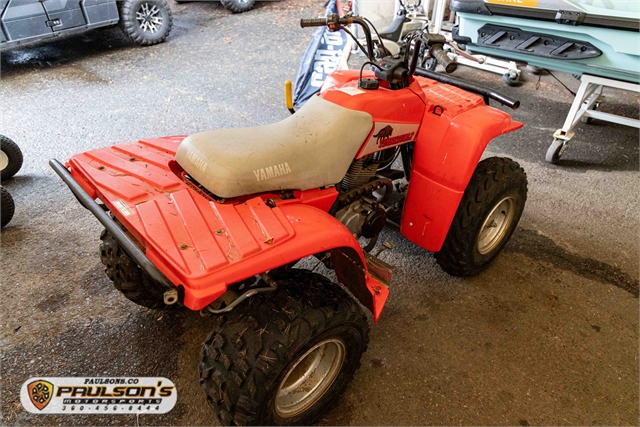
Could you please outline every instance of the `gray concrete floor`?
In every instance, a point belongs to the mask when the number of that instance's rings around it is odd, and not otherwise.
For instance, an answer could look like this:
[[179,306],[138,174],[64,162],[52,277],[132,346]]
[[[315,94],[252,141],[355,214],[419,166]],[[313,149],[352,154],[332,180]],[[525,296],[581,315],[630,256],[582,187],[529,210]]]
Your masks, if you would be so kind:
[[[164,314],[137,307],[114,290],[104,274],[97,251],[101,226],[76,200],[46,164],[51,156],[63,160],[80,151],[145,137],[191,133],[208,129],[266,124],[287,117],[281,84],[287,79],[293,80],[312,31],[298,28],[298,18],[317,16],[322,9],[321,1],[262,3],[252,12],[233,16],[216,3],[172,3],[176,25],[166,44],[142,49],[126,41],[116,29],[96,32],[31,48],[15,49],[1,54],[0,130],[22,145],[26,164],[16,178],[6,184],[18,204],[13,222],[2,232],[0,343],[2,347],[1,421],[2,425],[207,425],[217,423],[197,382],[197,363],[201,344],[213,322],[192,312]],[[511,156],[523,165],[529,177],[529,197],[520,225],[503,254],[487,272],[467,280],[448,277],[437,267],[431,254],[404,240],[397,230],[386,230],[383,237],[397,247],[382,257],[399,267],[392,283],[390,299],[378,325],[372,326],[370,345],[355,379],[336,406],[320,422],[331,425],[638,425],[638,137],[636,129],[606,123],[582,124],[559,166],[543,162],[553,132],[561,126],[573,97],[549,75],[544,75],[536,91],[536,77],[526,73],[522,87],[504,88],[499,76],[461,69],[457,74],[521,99],[523,105],[513,116],[526,124],[524,129],[497,139],[488,146],[488,154]],[[166,376],[177,384],[179,396],[176,408],[165,416],[35,416],[22,411],[18,396],[21,383],[33,376]],[[611,90],[601,109],[638,117],[639,97]],[[575,91],[579,84],[572,76],[560,73],[556,76]]]

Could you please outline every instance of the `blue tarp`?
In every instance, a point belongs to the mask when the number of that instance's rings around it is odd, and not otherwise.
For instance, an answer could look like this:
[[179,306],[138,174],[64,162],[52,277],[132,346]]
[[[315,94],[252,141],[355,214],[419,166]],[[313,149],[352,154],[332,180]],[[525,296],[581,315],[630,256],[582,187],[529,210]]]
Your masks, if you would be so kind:
[[[313,35],[312,39],[303,57],[296,79],[293,96],[294,108],[298,109],[312,96],[319,91],[327,75],[339,69],[341,64],[344,60],[345,56],[345,49],[350,49],[350,45],[347,34],[341,30],[337,32],[330,32],[327,27],[319,27]],[[335,0],[329,0],[325,16],[334,13],[338,13],[338,8]]]

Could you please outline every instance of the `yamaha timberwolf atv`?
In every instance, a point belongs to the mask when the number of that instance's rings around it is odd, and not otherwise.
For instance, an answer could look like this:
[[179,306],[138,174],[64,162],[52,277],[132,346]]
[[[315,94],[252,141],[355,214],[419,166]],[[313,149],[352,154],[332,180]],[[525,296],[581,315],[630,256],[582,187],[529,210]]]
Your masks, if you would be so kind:
[[[392,212],[398,209],[400,232],[411,241],[434,253],[439,264],[452,275],[469,276],[484,270],[501,251],[519,221],[526,200],[527,182],[523,169],[511,159],[491,157],[478,162],[491,138],[523,127],[504,112],[487,105],[490,98],[516,109],[519,103],[470,83],[416,68],[421,43],[420,34],[412,41],[413,53],[374,60],[369,29],[361,17],[332,15],[323,19],[301,20],[302,27],[326,25],[334,31],[354,22],[365,29],[373,71],[338,71],[329,76],[321,91],[287,119],[271,125],[141,140],[77,154],[64,165],[53,159],[51,165],[80,201],[103,223],[101,258],[116,288],[137,304],[156,309],[176,305],[218,316],[217,328],[206,338],[201,355],[200,382],[221,422],[227,425],[312,424],[330,407],[352,378],[367,347],[369,327],[362,306],[368,308],[377,323],[389,293],[392,267],[369,253]],[[315,255],[350,292],[313,271],[293,268],[300,259]],[[436,56],[446,65],[448,58],[440,49]],[[402,159],[402,169],[393,169],[396,157]]]

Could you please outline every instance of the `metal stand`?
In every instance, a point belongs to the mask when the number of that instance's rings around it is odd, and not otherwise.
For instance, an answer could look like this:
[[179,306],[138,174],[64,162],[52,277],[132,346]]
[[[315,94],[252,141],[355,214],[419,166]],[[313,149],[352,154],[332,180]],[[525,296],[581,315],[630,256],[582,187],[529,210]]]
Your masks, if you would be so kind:
[[[503,76],[503,82],[510,86],[514,86],[518,84],[521,72],[514,61],[506,61],[483,55],[473,55],[481,61],[479,62],[468,58],[453,52],[448,53],[450,58],[460,64],[501,75]],[[429,27],[430,32],[435,33],[442,33],[446,31],[450,32],[455,24],[456,18],[455,12],[450,11],[449,19],[445,21],[444,17],[449,7],[449,0],[435,0],[432,6],[431,0],[427,0],[425,7],[427,14],[431,9],[431,19]],[[451,34],[445,36],[450,40]]]
[[640,120],[598,111],[595,111],[599,104],[599,100],[603,97],[603,87],[610,87],[640,93],[640,84],[627,83],[627,82],[588,75],[582,75],[580,87],[576,95],[564,124],[562,128],[556,131],[553,136],[554,140],[550,146],[546,154],[546,161],[554,164],[558,162],[566,149],[568,141],[571,140],[574,135],[573,129],[583,118],[587,120],[591,118],[633,127],[640,129]]
[[[429,31],[433,33],[441,33],[442,30],[450,32],[455,23],[455,12],[449,10],[449,0],[434,0],[433,5],[430,0],[423,0],[423,8],[428,16],[431,11],[431,16],[429,28]],[[446,21],[444,17],[448,10],[449,12],[449,17]]]
[[503,82],[510,86],[515,86],[519,81],[521,72],[514,61],[501,60],[488,56],[475,54],[473,56],[482,62],[471,60],[453,52],[449,52],[448,54],[450,58],[460,64],[501,75],[503,76]]

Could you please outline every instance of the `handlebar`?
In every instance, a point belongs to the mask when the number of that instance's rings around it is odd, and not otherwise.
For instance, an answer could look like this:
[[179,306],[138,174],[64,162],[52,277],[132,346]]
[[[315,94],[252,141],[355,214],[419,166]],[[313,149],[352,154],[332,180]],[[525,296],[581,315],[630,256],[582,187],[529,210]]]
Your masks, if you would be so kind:
[[349,16],[341,17],[337,14],[331,14],[324,18],[300,19],[300,25],[302,28],[309,27],[316,27],[327,26],[332,31],[337,31],[346,25],[357,24],[362,28],[365,35],[369,59],[371,61],[375,61],[371,32],[366,22],[360,16]]
[[300,21],[300,25],[302,28],[311,27],[316,27],[323,26],[327,25],[327,19],[325,18],[316,18],[314,19],[301,19]]
[[457,68],[457,63],[450,58],[443,49],[441,44],[437,44],[432,46],[429,52],[430,55],[435,58],[437,62],[441,64],[445,69],[446,73],[450,73],[454,72]]
[[[457,67],[457,63],[449,58],[442,46],[445,41],[443,36],[431,34],[423,35],[422,39],[416,38],[412,57],[408,69],[403,72],[409,76],[414,75],[429,78],[447,84],[481,95],[484,99],[486,104],[492,99],[514,110],[520,106],[520,102],[499,93],[475,84],[446,75],[426,70],[417,66],[421,44],[425,43],[429,49],[429,55],[435,58],[440,64],[444,66],[447,73],[453,72]],[[364,31],[367,45],[368,54],[370,61],[375,62],[371,32],[365,20],[358,16],[351,16],[341,17],[337,14],[330,14],[326,18],[300,19],[301,28],[326,26],[332,31],[338,31],[344,26],[354,23],[360,25]],[[407,60],[405,57],[405,65]]]

